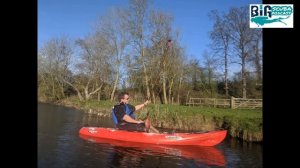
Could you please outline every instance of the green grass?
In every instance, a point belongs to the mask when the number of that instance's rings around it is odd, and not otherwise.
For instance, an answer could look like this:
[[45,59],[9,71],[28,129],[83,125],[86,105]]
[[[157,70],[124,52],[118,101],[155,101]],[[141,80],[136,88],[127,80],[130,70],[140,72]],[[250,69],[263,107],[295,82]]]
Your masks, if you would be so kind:
[[176,121],[181,120],[185,118],[201,118],[200,123],[203,119],[214,121],[217,125],[222,126],[222,124],[229,124],[238,128],[247,129],[251,131],[260,131],[262,124],[262,110],[250,110],[230,109],[226,109],[207,107],[180,106],[176,105],[149,105],[148,109],[152,115],[149,115],[155,120],[168,120],[172,119]]
[[262,110],[251,110],[231,109],[227,109],[208,107],[201,107],[170,105],[150,105],[143,110],[139,116],[145,116],[143,113],[149,112],[152,122],[157,126],[161,127],[177,129],[191,131],[197,131],[214,130],[219,128],[223,128],[228,130],[230,135],[234,137],[238,137],[250,141],[262,141]]

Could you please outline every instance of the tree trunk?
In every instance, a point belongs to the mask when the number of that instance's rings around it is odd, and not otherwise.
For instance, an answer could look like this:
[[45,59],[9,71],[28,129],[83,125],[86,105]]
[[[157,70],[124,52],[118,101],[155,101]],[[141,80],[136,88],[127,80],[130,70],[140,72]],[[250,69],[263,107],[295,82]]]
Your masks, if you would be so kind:
[[179,106],[180,103],[180,91],[181,87],[182,77],[179,79],[179,83],[177,95],[177,102]]
[[255,58],[256,74],[257,82],[261,83],[262,79],[261,74],[261,68],[259,54],[259,42],[257,39],[255,49]]
[[115,78],[113,89],[111,94],[110,99],[112,102],[114,100],[114,96],[116,88],[118,83],[119,77],[119,66],[118,69],[116,76],[116,80]]
[[61,90],[62,98],[64,98],[65,97],[64,88],[63,84],[61,84]]
[[188,91],[186,99],[186,101],[187,103],[189,99],[189,95],[190,91]]
[[[101,88],[97,93],[97,100],[100,101],[101,97]],[[98,87],[98,81],[96,81],[96,87]]]
[[211,83],[212,79],[212,71],[210,68],[208,71],[208,82],[210,90],[210,95],[211,99],[213,96],[213,92],[212,81]]
[[166,91],[166,85],[165,72],[163,72],[163,92],[164,104],[168,104],[167,96]]
[[67,81],[63,79],[64,82],[73,88],[74,88],[74,89],[77,93],[79,100],[82,101],[83,99],[83,97],[77,87],[74,86],[74,85]]
[[100,90],[101,90],[101,89],[103,85],[103,82],[98,88],[94,90],[93,88],[94,91],[93,91],[89,93],[87,88],[89,87],[86,87],[87,90],[85,90],[86,98],[87,101],[90,97],[92,95],[96,93]]
[[144,60],[144,50],[142,47],[142,60],[143,68],[145,83],[146,89],[147,99],[150,99],[150,94],[149,81],[148,83],[149,79],[149,78],[147,74],[147,71]]
[[61,95],[60,98],[64,98],[65,97],[64,88],[64,83],[62,82],[57,78],[56,79]]
[[99,92],[97,94],[97,100],[100,101],[101,95],[101,90],[99,90]]
[[162,76],[163,80],[163,92],[164,104],[168,104],[166,89],[166,62],[167,50],[169,49],[165,49],[163,53],[162,60],[163,65],[162,69],[163,71],[162,75],[164,76]]
[[151,83],[151,89],[152,101],[154,105],[156,102],[155,93],[154,89],[154,85],[155,84]]
[[56,98],[54,97],[56,97],[55,94],[55,86],[53,80],[52,82],[52,97]]
[[152,98],[153,104],[156,104],[155,92],[153,90],[152,92]]
[[227,98],[229,94],[228,92],[229,88],[228,87],[228,78],[227,80],[228,76],[228,58],[227,49],[227,45],[225,45],[225,56],[224,54],[225,58],[225,67],[224,78],[225,86],[224,90],[225,88],[225,94]]
[[80,101],[83,101],[83,98],[80,92],[78,91],[77,90],[77,94],[78,96]]
[[85,100],[88,100],[89,99],[88,86],[88,84],[84,89],[85,96]]
[[246,98],[246,78],[245,65],[246,67],[245,62],[245,58],[246,58],[244,54],[245,54],[243,50],[242,51],[242,98]]
[[52,97],[56,98],[55,97],[55,84],[53,75],[52,74],[50,75],[51,77],[52,91]]
[[174,81],[172,77],[169,87],[169,94],[168,92],[169,103],[173,102],[171,101],[172,97],[171,99],[172,91],[173,81]]
[[159,92],[159,96],[161,104],[165,103],[163,101],[163,97],[161,91]]

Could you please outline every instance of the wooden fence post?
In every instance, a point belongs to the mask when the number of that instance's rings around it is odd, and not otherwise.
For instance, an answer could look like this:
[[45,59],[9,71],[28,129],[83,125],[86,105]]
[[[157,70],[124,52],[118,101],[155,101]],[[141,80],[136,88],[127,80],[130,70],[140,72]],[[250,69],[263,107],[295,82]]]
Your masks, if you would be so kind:
[[214,107],[216,107],[216,98],[214,98]]
[[231,109],[234,109],[235,107],[234,97],[232,95],[231,97]]

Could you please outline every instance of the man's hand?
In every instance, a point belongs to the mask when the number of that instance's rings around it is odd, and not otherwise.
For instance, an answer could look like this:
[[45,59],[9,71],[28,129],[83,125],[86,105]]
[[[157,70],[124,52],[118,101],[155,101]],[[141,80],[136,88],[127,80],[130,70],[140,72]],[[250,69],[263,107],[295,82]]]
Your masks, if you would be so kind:
[[152,102],[149,100],[148,100],[143,104],[146,105],[150,103]]
[[144,123],[144,121],[138,120],[137,124]]

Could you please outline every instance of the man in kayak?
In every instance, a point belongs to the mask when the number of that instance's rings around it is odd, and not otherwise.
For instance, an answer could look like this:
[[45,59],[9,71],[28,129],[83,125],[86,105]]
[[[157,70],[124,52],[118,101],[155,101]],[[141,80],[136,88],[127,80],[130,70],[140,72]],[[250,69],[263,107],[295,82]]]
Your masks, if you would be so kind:
[[148,118],[144,121],[138,120],[135,119],[135,114],[133,113],[141,109],[151,102],[150,101],[146,101],[142,104],[134,106],[129,104],[129,94],[126,92],[122,92],[119,96],[119,104],[114,106],[112,112],[112,117],[115,124],[118,129],[131,131],[148,132],[150,131],[150,126],[153,133],[154,132],[158,132],[157,130],[152,127],[151,126],[150,120]]

